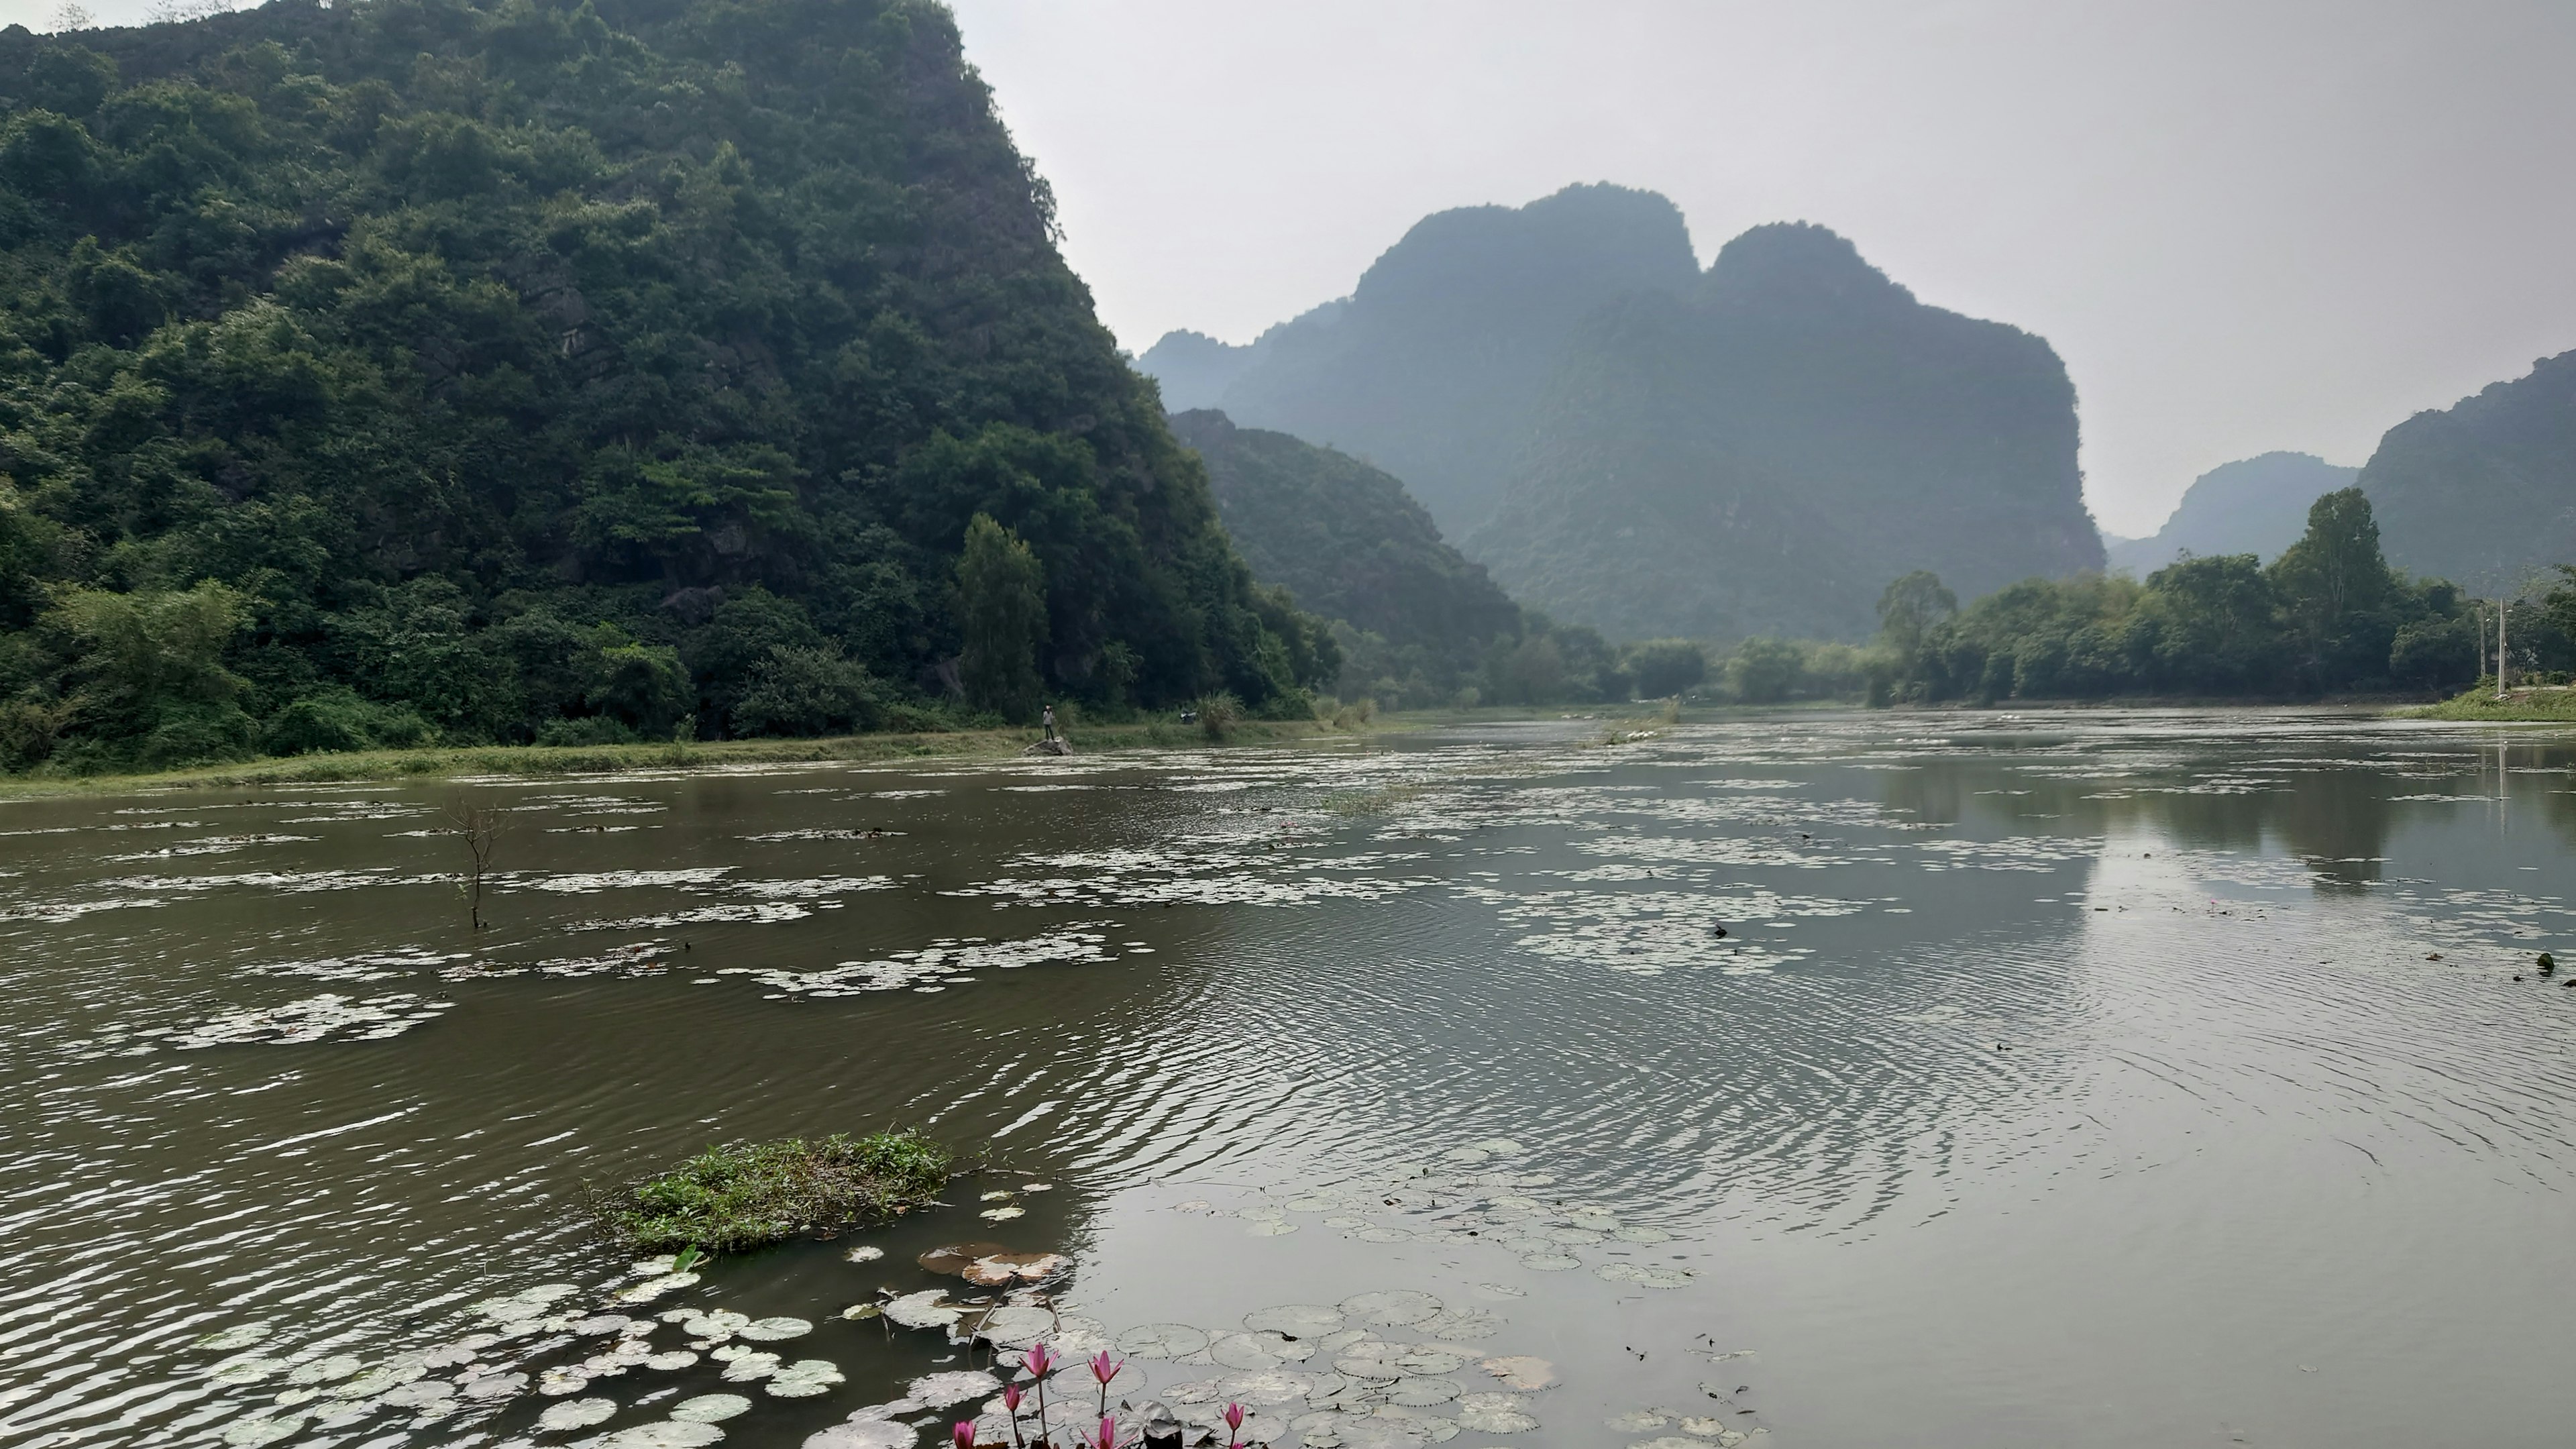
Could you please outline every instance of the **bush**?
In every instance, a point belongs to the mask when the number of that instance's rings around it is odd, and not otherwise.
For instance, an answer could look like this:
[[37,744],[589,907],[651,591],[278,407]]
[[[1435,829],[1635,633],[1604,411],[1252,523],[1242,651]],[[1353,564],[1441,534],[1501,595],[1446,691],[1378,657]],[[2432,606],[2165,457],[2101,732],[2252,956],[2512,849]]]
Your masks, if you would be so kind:
[[343,685],[294,700],[271,716],[261,728],[257,741],[263,753],[277,755],[355,751],[384,748],[414,748],[431,742],[435,732],[414,710],[371,703]]
[[1207,740],[1220,743],[1230,738],[1235,727],[1243,718],[1242,706],[1230,693],[1201,697],[1193,707],[1199,729]]
[[536,743],[549,746],[590,746],[638,743],[642,736],[618,720],[604,716],[587,716],[573,719],[561,719],[549,722],[537,732]]
[[878,684],[863,666],[844,657],[836,647],[780,647],[774,647],[765,660],[752,671],[750,686],[732,712],[734,732],[745,735],[817,735],[875,729],[883,715]]
[[1649,698],[1676,696],[1706,681],[1709,661],[1699,645],[1689,640],[1667,639],[1642,642],[1629,647],[1624,664],[1639,696]]
[[815,1232],[837,1231],[897,1216],[931,1203],[947,1182],[952,1158],[946,1147],[908,1130],[857,1137],[834,1135],[812,1143],[802,1139],[714,1147],[669,1172],[595,1205],[606,1225],[631,1251],[674,1250],[692,1246],[709,1251],[736,1251]]

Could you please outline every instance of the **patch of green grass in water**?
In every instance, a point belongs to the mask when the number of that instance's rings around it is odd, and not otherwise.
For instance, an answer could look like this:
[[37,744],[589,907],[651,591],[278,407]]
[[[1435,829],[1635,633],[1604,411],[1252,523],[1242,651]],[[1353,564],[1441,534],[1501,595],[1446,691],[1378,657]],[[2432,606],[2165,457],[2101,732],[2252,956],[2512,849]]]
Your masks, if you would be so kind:
[[881,1221],[931,1203],[949,1179],[952,1157],[947,1148],[913,1131],[853,1136],[838,1134],[815,1141],[792,1139],[757,1144],[737,1143],[711,1148],[678,1167],[598,1205],[609,1229],[632,1250],[647,1251],[696,1248],[711,1252],[738,1251],[815,1232],[833,1231]]

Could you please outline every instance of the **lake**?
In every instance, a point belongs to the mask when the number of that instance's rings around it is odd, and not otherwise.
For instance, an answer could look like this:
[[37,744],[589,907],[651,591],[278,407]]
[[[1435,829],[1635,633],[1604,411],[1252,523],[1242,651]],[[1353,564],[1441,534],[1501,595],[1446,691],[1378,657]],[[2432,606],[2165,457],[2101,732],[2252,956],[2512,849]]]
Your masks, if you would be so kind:
[[[1163,1401],[1202,1426],[1231,1398],[1282,1446],[2560,1445],[2574,1422],[2576,995],[2535,961],[2576,944],[2576,733],[2443,726],[2321,711],[1741,714],[1629,739],[1590,719],[1463,726],[1291,747],[903,767],[817,767],[33,799],[0,805],[6,1278],[0,1296],[0,1436],[17,1445],[485,1444],[940,1443],[990,1349],[949,1342],[920,1252],[963,1239],[1072,1254],[1075,1277],[1034,1314],[1069,1347],[1124,1346],[1114,1397]],[[969,1165],[935,1210],[882,1229],[712,1261],[684,1284],[597,1241],[581,1204],[716,1142],[910,1126],[940,1137]],[[469,926],[450,804],[503,812],[480,933]],[[1053,1392],[1087,1414],[1098,1390],[1077,1368]]]

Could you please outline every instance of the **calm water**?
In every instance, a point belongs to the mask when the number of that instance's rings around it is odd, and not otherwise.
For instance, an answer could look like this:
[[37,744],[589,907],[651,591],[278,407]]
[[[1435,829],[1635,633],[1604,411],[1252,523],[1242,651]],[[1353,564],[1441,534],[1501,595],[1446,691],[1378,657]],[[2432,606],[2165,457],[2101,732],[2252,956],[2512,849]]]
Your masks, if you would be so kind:
[[[1119,1392],[1205,1412],[1234,1396],[1309,1445],[2565,1445],[2574,1424],[2576,996],[2530,963],[2575,945],[2576,739],[2302,712],[1745,718],[1606,747],[1589,721],[1438,732],[1306,748],[1016,763],[158,795],[0,805],[6,1273],[0,1280],[0,1437],[13,1444],[651,1442],[671,1405],[721,1391],[748,1398],[725,1442],[787,1446],[982,1355],[840,1309],[944,1285],[910,1259],[958,1238],[1075,1254],[1066,1337],[1138,1350]],[[673,1307],[808,1319],[812,1333],[743,1348],[829,1363],[842,1381],[789,1397],[709,1356],[679,1370],[607,1362],[560,1394],[498,1392],[620,1342],[595,1314],[638,1275],[586,1234],[580,1188],[647,1173],[712,1141],[921,1124],[982,1162],[936,1212],[885,1231],[727,1260],[629,1314],[635,1356],[715,1347],[721,1331],[653,1319]],[[470,932],[441,808],[462,797],[508,811],[485,933]],[[1292,1339],[1239,1337],[1247,1313],[1325,1304]],[[541,1410],[595,1398],[601,1423],[537,1431]],[[491,1300],[561,1284],[542,1312]]]

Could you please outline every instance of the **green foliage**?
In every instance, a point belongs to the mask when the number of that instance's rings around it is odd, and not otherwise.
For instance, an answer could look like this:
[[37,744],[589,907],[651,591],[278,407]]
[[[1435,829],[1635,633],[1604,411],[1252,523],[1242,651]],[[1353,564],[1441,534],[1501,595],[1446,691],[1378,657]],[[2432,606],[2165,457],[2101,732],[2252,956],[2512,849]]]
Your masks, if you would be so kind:
[[[1445,699],[1478,670],[1488,641],[1521,632],[1520,610],[1487,577],[1443,540],[1430,517],[1397,479],[1359,460],[1278,432],[1236,427],[1219,411],[1191,411],[1172,417],[1175,433],[1204,459],[1223,521],[1257,578],[1281,589],[1263,623],[1285,644],[1296,684],[1308,688],[1374,689],[1390,698]],[[1289,596],[1334,623],[1330,634],[1296,625]]]
[[[943,8],[920,0],[384,0],[360,6],[278,5],[183,25],[0,37],[0,710],[8,764],[87,768],[415,738],[413,716],[451,743],[667,738],[691,718],[711,737],[939,719],[967,646],[956,568],[971,517],[985,513],[1022,539],[1043,568],[1045,638],[1034,694],[1161,707],[1224,688],[1260,710],[1294,706],[1329,652],[1322,625],[1259,591],[1220,529],[1205,483],[1054,249],[1048,192],[1011,146]],[[59,597],[184,597],[210,581],[238,604],[211,665],[230,685],[156,700],[149,718],[105,708],[113,683],[58,646],[90,603],[47,623]]]
[[957,568],[965,634],[960,670],[968,703],[1021,723],[1038,714],[1040,682],[1035,664],[1036,651],[1046,637],[1045,581],[1043,569],[1029,547],[987,514],[977,513],[968,526]]
[[1640,697],[1651,698],[1677,696],[1704,683],[1708,676],[1709,666],[1705,651],[1695,642],[1679,639],[1661,639],[1632,644],[1624,651],[1623,665]]
[[1910,575],[1889,588],[1880,608],[1894,697],[1924,701],[2083,698],[2119,695],[2276,696],[2359,690],[2456,686],[2477,673],[2476,627],[2469,606],[2450,583],[2408,580],[2385,564],[2369,502],[2356,487],[2324,495],[2311,507],[2307,532],[2266,570],[2253,554],[2181,559],[2139,584],[2122,576],[2026,581],[1989,594],[1962,612],[1929,574]]
[[1763,638],[1743,640],[1729,661],[1727,673],[1729,689],[1738,700],[1748,703],[1776,703],[1797,696],[1804,681],[1805,661],[1802,650],[1792,641]]
[[947,1181],[952,1157],[945,1148],[913,1131],[853,1137],[838,1134],[811,1142],[801,1139],[713,1147],[672,1171],[598,1203],[605,1223],[629,1250],[644,1251],[696,1248],[711,1252],[738,1251],[803,1235],[867,1225],[930,1204]]

